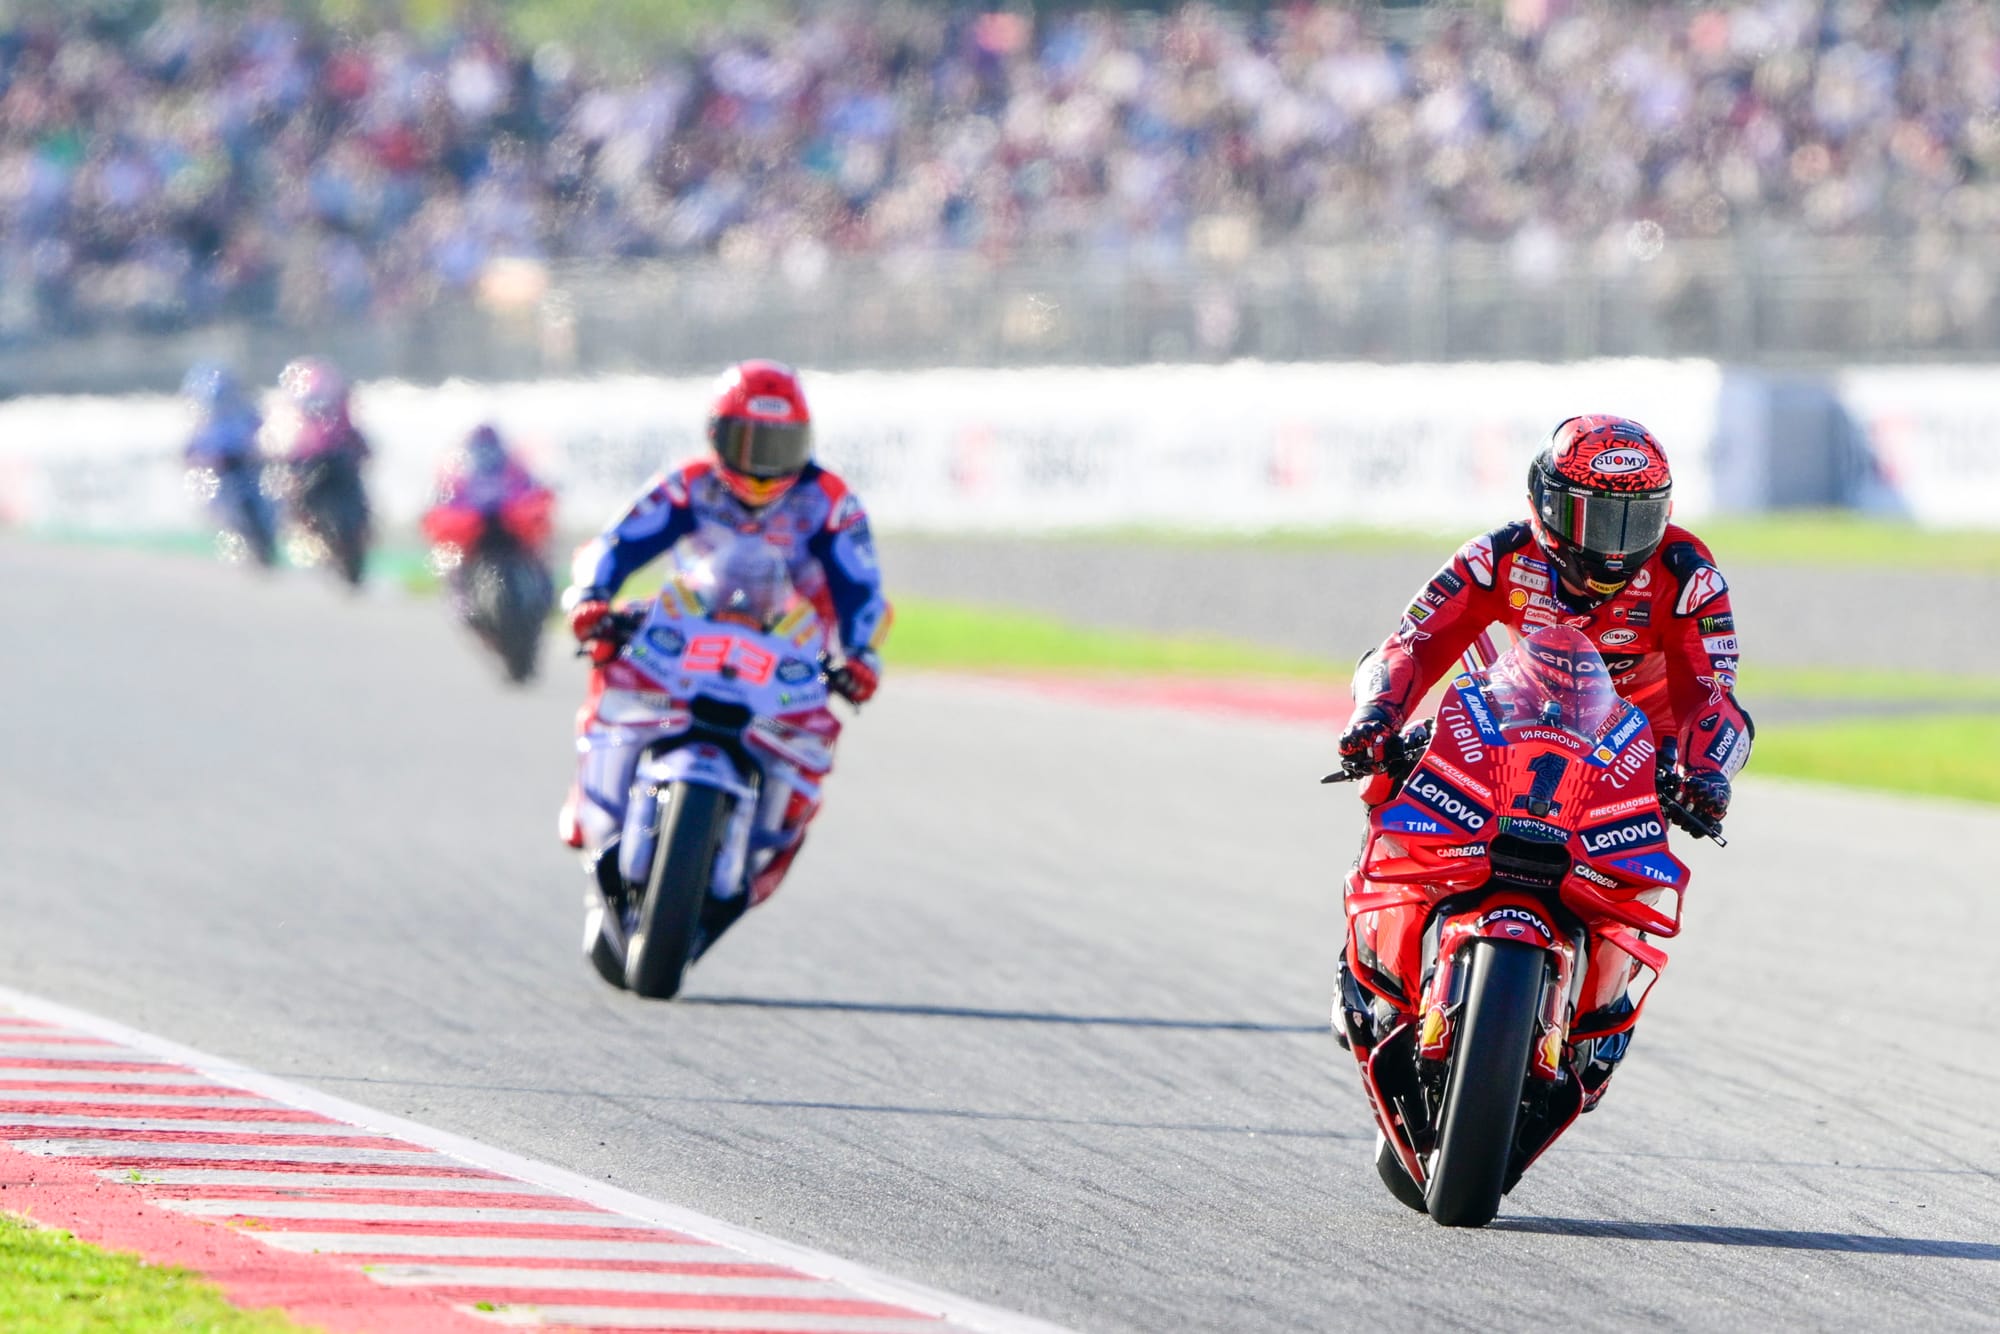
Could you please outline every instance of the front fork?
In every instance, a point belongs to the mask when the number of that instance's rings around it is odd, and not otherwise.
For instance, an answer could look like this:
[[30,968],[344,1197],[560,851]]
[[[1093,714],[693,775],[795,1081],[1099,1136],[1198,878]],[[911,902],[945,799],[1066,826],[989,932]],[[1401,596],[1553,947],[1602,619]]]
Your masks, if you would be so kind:
[[1378,1123],[1406,1172],[1421,1186],[1428,1180],[1423,1161],[1435,1139],[1442,1084],[1428,1086],[1418,1071],[1447,1069],[1466,998],[1466,950],[1475,939],[1486,938],[1534,946],[1547,955],[1538,1022],[1526,1074],[1549,1090],[1548,1105],[1561,1111],[1530,1146],[1521,1171],[1567,1126],[1581,1100],[1565,1055],[1587,957],[1581,937],[1553,919],[1546,908],[1532,898],[1505,893],[1484,897],[1473,906],[1432,917],[1422,938],[1423,981],[1414,1004],[1389,989],[1393,981],[1378,972],[1379,959],[1369,958],[1359,967],[1359,919],[1371,909],[1365,906],[1350,916],[1347,966],[1364,988],[1394,1005],[1396,1019],[1369,1042],[1355,1041],[1352,1048]]

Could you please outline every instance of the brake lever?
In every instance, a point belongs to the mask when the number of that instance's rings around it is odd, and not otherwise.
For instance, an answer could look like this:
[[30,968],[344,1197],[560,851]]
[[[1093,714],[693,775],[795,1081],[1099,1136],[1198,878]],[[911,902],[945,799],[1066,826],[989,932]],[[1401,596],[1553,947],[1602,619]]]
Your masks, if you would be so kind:
[[1700,816],[1673,795],[1662,795],[1662,806],[1689,832],[1698,837],[1705,837],[1716,843],[1718,847],[1728,847],[1720,824],[1713,823]]

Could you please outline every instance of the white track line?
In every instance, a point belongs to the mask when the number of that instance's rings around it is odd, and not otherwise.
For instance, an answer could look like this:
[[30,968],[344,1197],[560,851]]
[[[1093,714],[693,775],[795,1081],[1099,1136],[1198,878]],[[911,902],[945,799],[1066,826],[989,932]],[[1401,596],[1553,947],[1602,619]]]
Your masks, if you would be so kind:
[[[549,1189],[609,1212],[715,1243],[760,1261],[837,1284],[863,1297],[910,1309],[985,1334],[1067,1334],[1062,1327],[883,1274],[871,1268],[643,1196],[443,1130],[393,1116],[12,988],[0,987],[0,1003],[25,1016],[62,1026],[198,1071],[215,1083],[229,1085],[435,1151],[481,1168]],[[540,1322],[632,1328],[849,1330],[856,1334],[891,1334],[936,1328],[933,1321],[807,1314],[541,1306],[534,1311]],[[401,1162],[414,1156],[392,1151],[266,1145],[161,1143],[50,1138],[10,1141],[13,1147],[72,1157],[188,1158],[222,1161],[261,1157],[280,1161]],[[442,1237],[408,1238],[424,1246],[418,1252],[385,1245],[397,1237],[312,1234],[335,1245],[284,1248],[342,1250],[352,1253],[441,1255]],[[548,1250],[500,1248],[504,1238],[478,1238],[470,1255],[547,1256]],[[53,1079],[47,1071],[27,1072],[0,1066],[0,1076]],[[35,1044],[0,1043],[0,1060]],[[88,1066],[72,1044],[61,1051],[61,1059]],[[579,1258],[605,1255],[601,1241]],[[130,1060],[130,1052],[112,1052],[104,1060]],[[292,1232],[285,1240],[300,1243],[307,1236]],[[523,1239],[530,1247],[551,1245],[546,1241]],[[123,1077],[106,1071],[104,1083]],[[263,1237],[276,1245],[283,1233]]]

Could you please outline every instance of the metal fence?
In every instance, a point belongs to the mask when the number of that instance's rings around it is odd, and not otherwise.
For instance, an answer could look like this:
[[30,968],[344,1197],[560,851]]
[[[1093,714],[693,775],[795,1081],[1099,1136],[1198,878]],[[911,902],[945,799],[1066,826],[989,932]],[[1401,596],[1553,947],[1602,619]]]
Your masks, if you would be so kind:
[[488,288],[485,298],[450,301],[390,318],[325,323],[309,329],[237,324],[166,334],[30,339],[0,349],[0,393],[171,387],[191,360],[220,357],[259,379],[302,350],[333,355],[359,376],[511,378],[617,371],[689,371],[761,354],[823,369],[1259,360],[1570,360],[1602,356],[1709,357],[1740,364],[1809,368],[1854,362],[1985,361],[2000,355],[2000,249],[1982,240],[1667,241],[1641,226],[1615,243],[1579,253],[1552,243],[1407,242],[1239,250],[1239,260],[1152,260],[1128,253],[991,262],[969,255],[834,260],[810,251],[754,262],[712,259],[539,269]]

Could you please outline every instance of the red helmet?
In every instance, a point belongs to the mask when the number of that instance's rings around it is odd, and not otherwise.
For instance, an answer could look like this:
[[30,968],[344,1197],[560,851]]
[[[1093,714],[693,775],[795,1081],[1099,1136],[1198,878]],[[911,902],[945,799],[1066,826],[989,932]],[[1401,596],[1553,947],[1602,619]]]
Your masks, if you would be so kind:
[[789,367],[770,361],[750,360],[730,368],[720,377],[708,420],[708,437],[718,459],[721,478],[730,491],[747,506],[760,507],[777,499],[790,489],[812,458],[811,418],[798,377]]
[[1659,548],[1671,509],[1671,471],[1663,448],[1638,422],[1617,416],[1589,415],[1565,419],[1530,466],[1528,481],[1533,533],[1571,592],[1594,604],[1617,593]]

